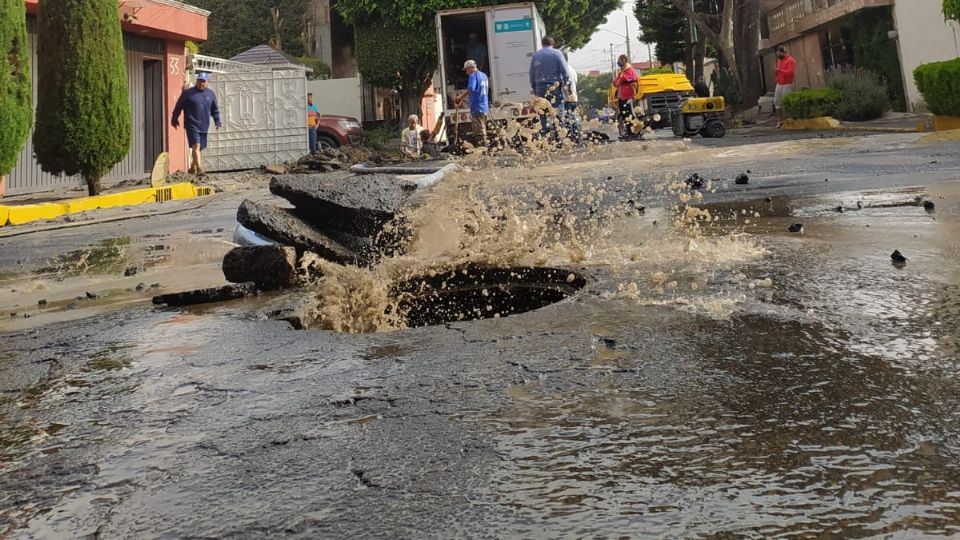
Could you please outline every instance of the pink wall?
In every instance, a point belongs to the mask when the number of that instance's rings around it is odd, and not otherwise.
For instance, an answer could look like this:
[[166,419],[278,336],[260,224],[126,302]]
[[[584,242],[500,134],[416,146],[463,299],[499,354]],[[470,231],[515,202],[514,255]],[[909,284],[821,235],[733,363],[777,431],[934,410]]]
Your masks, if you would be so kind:
[[167,40],[165,44],[164,64],[165,68],[165,101],[166,145],[169,156],[169,172],[186,171],[188,166],[187,159],[185,133],[182,127],[182,118],[181,127],[176,129],[169,125],[173,110],[185,84],[185,74],[184,70],[186,61],[184,45],[182,41]]

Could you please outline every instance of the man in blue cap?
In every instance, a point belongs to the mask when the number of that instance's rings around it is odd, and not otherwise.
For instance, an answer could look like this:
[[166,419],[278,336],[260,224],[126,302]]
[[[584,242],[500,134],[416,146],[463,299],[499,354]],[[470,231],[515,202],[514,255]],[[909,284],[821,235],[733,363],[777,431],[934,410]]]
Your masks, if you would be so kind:
[[191,149],[192,160],[189,170],[191,174],[201,175],[205,174],[202,167],[201,152],[207,145],[207,136],[209,129],[211,116],[218,130],[222,127],[220,113],[215,94],[212,90],[208,89],[208,73],[199,73],[195,86],[184,91],[178,100],[173,112],[171,124],[174,128],[179,128],[179,118],[182,111],[184,116],[184,127],[186,131],[188,144]]

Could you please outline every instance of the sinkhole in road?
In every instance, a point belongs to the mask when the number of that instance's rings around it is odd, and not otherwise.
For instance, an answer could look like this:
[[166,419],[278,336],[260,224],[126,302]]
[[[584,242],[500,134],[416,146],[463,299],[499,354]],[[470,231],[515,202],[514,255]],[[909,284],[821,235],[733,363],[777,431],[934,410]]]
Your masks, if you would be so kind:
[[439,325],[454,322],[506,317],[540,309],[571,297],[587,285],[587,278],[580,273],[566,269],[545,267],[496,267],[471,266],[446,272],[417,277],[403,282],[395,286],[392,292],[398,300],[398,310],[405,326],[409,328]]

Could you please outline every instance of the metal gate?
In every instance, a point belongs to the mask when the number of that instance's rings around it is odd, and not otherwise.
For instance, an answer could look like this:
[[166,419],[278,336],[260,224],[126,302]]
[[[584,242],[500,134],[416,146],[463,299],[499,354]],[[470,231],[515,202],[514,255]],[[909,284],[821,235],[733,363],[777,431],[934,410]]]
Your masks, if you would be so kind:
[[[220,130],[211,129],[208,138],[208,146],[203,156],[205,169],[215,171],[249,169],[271,164],[295,161],[308,153],[308,135],[306,127],[306,73],[302,70],[274,70],[253,71],[248,64],[242,72],[227,72],[213,73],[210,78],[210,87],[217,95],[223,126]],[[228,71],[231,63],[220,63]]]

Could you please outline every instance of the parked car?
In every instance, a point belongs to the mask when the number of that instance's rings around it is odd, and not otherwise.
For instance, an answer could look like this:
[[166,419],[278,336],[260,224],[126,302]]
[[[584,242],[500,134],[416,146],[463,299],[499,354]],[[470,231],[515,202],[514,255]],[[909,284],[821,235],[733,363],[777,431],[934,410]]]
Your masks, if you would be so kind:
[[337,148],[343,146],[361,146],[364,142],[364,132],[361,123],[356,118],[334,115],[327,115],[323,114],[320,118],[318,126],[318,142],[321,149],[326,148]]

